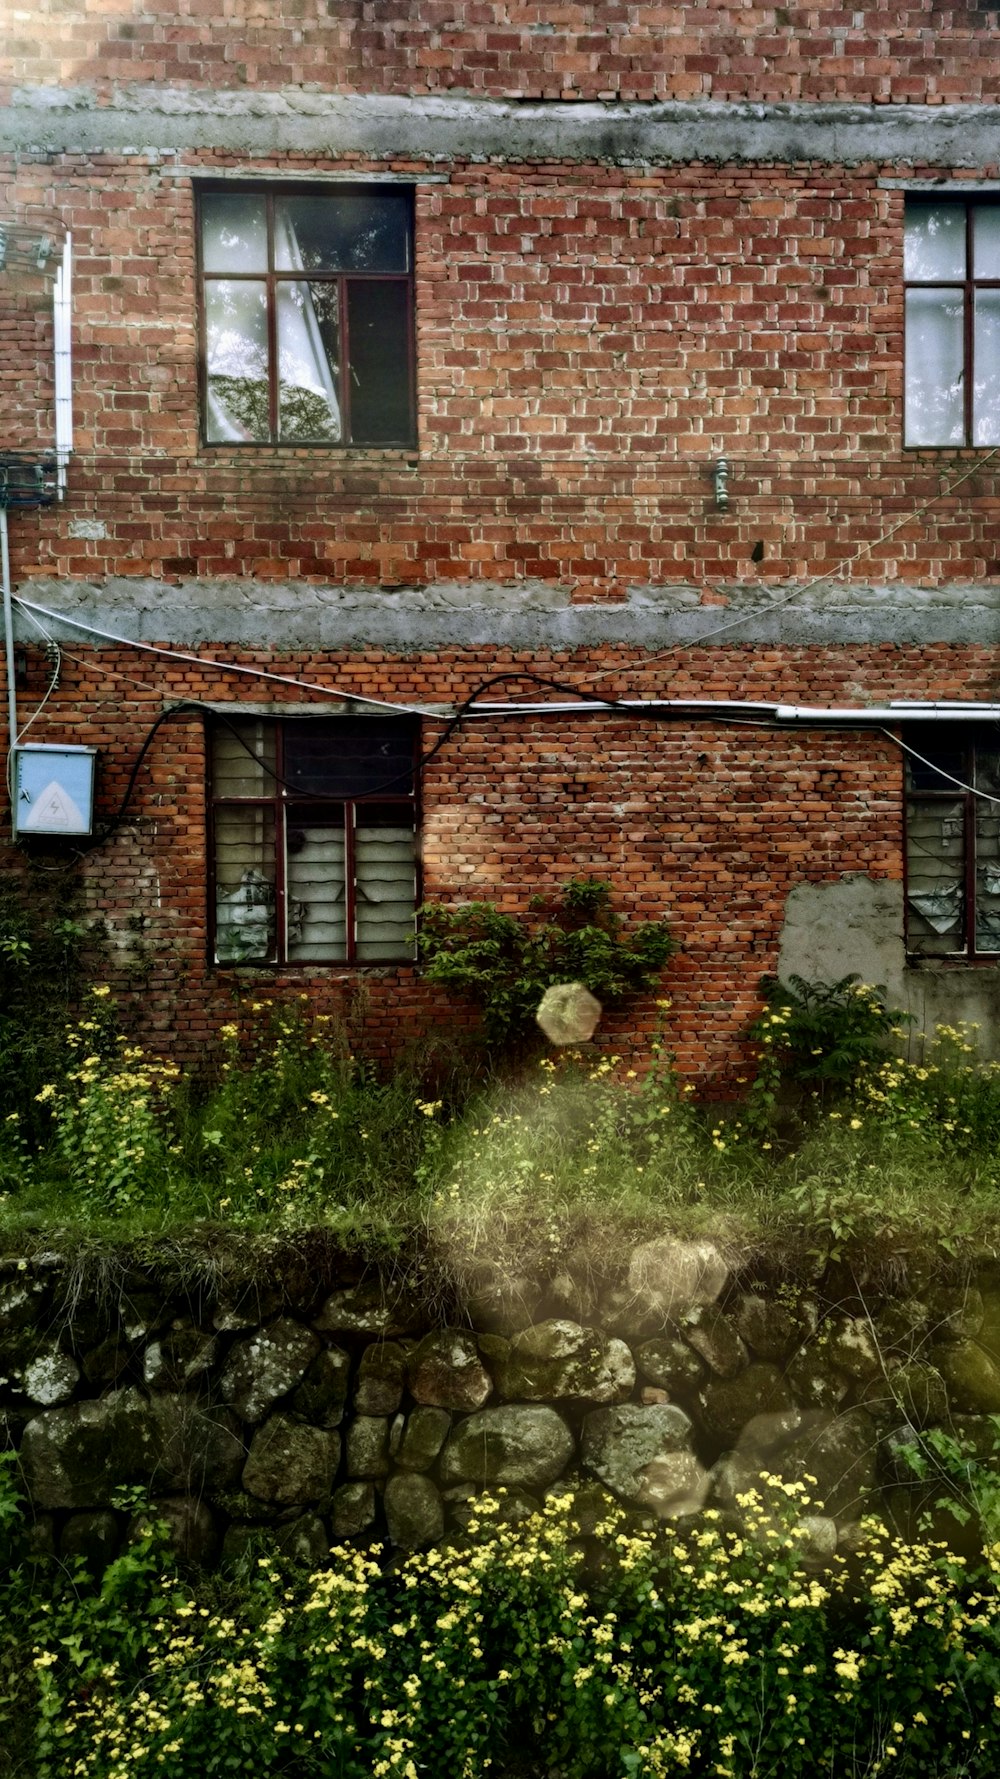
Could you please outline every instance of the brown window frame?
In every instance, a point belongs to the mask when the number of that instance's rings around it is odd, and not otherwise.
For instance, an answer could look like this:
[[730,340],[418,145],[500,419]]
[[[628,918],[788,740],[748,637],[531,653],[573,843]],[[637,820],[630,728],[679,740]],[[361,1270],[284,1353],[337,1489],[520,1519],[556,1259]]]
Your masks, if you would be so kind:
[[[1000,799],[1000,787],[992,778],[988,786],[977,781],[984,776],[979,763],[986,753],[1000,758],[1000,729],[965,725],[936,725],[931,730],[904,731],[905,754],[904,803],[905,848],[904,861],[905,931],[906,952],[910,961],[963,962],[1000,965],[1000,895],[996,912],[997,936],[994,949],[982,943],[980,930],[983,913],[980,877],[990,866],[1000,874],[1000,803],[990,804],[982,793]],[[933,810],[957,809],[957,831],[952,837],[961,849],[954,874],[941,873],[944,890],[953,885],[956,891],[958,942],[948,945],[948,930],[935,936],[927,915],[917,906],[925,875],[914,870],[914,857],[934,860],[938,856],[914,830]],[[993,823],[993,855],[988,854],[987,823]],[[947,867],[942,844],[941,865]]]
[[[419,850],[420,816],[418,793],[419,723],[409,718],[265,717],[236,711],[230,717],[217,714],[206,725],[209,880],[209,960],[213,968],[296,969],[332,966],[375,968],[416,962],[416,913],[420,900]],[[359,875],[357,850],[358,812],[365,809],[399,811],[413,835],[412,898],[406,897],[406,907],[413,917],[412,934],[391,956],[364,956],[358,934],[357,909],[364,892]],[[273,891],[273,936],[266,955],[220,956],[220,815],[258,811],[270,820],[270,846],[261,848],[269,853]],[[345,912],[343,954],[294,958],[290,916],[298,901],[288,883],[289,831],[312,813],[320,826],[337,826],[329,821],[331,810],[340,812],[344,835],[343,883]],[[315,736],[323,727],[331,738],[332,775],[342,777],[352,769],[336,752],[336,734],[357,736],[362,725],[375,737],[391,727],[410,764],[401,770],[398,765],[380,780],[380,764],[369,759],[367,773],[376,780],[374,788],[348,792],[304,790],[288,780],[288,731],[308,724]],[[266,794],[241,796],[217,791],[215,780],[215,736],[253,725],[273,734],[274,760],[271,767],[248,745],[245,751],[261,765],[261,777],[271,786]]]
[[[414,207],[412,189],[400,183],[358,181],[330,186],[307,182],[198,180],[196,184],[196,249],[199,345],[198,352],[200,443],[207,450],[414,450],[417,440],[415,351]],[[405,271],[280,269],[276,266],[274,209],[276,200],[296,197],[335,204],[340,200],[385,194],[388,189],[408,203]],[[336,290],[340,347],[336,393],[344,432],[341,438],[281,436],[278,356],[277,287],[284,282],[328,285]],[[266,319],[268,406],[268,438],[209,438],[207,285],[213,281],[257,283],[266,287]],[[383,438],[356,436],[353,421],[353,383],[350,332],[350,298],[355,287],[367,284],[398,284],[406,287],[405,355],[405,387],[406,425],[397,435]],[[202,222],[204,198],[263,196],[266,221],[267,265],[264,271],[205,271]]]
[[[1000,442],[1000,410],[997,417],[997,438],[981,442],[974,438],[975,300],[977,292],[991,289],[1000,290],[1000,277],[976,277],[974,271],[973,212],[979,208],[998,208],[1000,197],[987,192],[980,195],[972,193],[950,194],[946,191],[914,193],[904,201],[904,254],[905,250],[906,212],[918,204],[961,210],[964,214],[964,276],[941,279],[913,279],[903,276],[904,325],[903,430],[904,450],[980,449],[994,449]],[[962,324],[962,364],[963,434],[962,439],[912,442],[908,438],[908,386],[907,367],[910,351],[907,300],[910,291],[932,289],[961,291],[963,309]]]

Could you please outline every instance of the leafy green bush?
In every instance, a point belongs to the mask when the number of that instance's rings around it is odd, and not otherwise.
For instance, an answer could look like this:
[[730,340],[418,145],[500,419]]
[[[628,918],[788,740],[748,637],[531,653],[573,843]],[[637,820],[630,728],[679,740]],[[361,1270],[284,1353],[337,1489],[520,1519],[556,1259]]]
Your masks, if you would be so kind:
[[329,1565],[308,1576],[263,1557],[238,1586],[208,1581],[196,1588],[160,1568],[150,1539],[112,1565],[99,1588],[56,1581],[49,1599],[19,1597],[20,1631],[33,1656],[34,1779],[190,1779],[191,1773],[377,1779],[553,1773],[564,1779],[762,1779],[779,1771],[789,1778],[994,1779],[1000,1760],[1000,1623],[994,1572],[969,1575],[942,1545],[903,1543],[869,1520],[857,1552],[818,1575],[801,1561],[809,1504],[804,1485],[766,1477],[738,1498],[740,1528],[726,1527],[713,1510],[694,1521],[638,1531],[612,1502],[590,1507],[584,1533],[568,1496],[550,1499],[539,1516],[515,1523],[503,1498],[472,1503],[465,1541],[382,1566],[377,1551],[335,1550]]
[[572,879],[555,899],[535,898],[529,918],[512,916],[483,900],[456,907],[430,903],[421,910],[419,950],[427,978],[477,1002],[483,1008],[484,1032],[491,1045],[503,1049],[533,1033],[537,1007],[546,989],[556,983],[582,982],[601,1002],[615,1004],[634,991],[652,987],[674,947],[666,921],[646,922],[624,931],[621,918],[610,906],[610,885],[597,878]]
[[888,1039],[899,1037],[912,1016],[887,1004],[885,987],[865,984],[853,973],[831,984],[791,975],[786,981],[764,977],[761,986],[767,1008],[750,1027],[749,1036],[759,1047],[758,1100],[773,1093],[780,1082],[787,1082],[835,1097],[848,1092],[863,1071],[871,1069],[885,1057]]

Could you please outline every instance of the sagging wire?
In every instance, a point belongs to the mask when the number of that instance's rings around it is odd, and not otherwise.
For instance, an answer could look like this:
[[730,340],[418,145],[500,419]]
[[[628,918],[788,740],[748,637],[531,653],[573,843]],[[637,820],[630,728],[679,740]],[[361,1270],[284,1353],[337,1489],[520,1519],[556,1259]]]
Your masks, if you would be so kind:
[[941,766],[927,758],[911,745],[887,729],[882,729],[881,733],[901,750],[927,767],[938,777],[945,779],[963,792],[1000,808],[1000,798],[990,794],[944,770]]
[[407,714],[434,716],[440,713],[418,705],[407,705],[301,679],[294,676],[276,674],[264,669],[126,638],[79,619],[52,610],[20,596],[14,596],[13,603],[28,613],[38,613],[60,624],[65,624],[102,640],[162,657],[216,669],[222,672],[251,677],[315,693],[344,702],[359,703]]

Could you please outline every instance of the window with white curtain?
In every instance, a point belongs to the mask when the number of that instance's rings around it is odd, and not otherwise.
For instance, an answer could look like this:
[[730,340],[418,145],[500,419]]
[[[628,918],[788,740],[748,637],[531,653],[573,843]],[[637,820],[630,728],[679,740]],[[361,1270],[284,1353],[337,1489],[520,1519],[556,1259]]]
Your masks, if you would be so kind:
[[416,898],[416,726],[409,718],[248,718],[236,714],[213,720],[210,739],[213,878],[213,956],[218,965],[410,962],[414,959]]
[[408,446],[415,438],[413,347],[413,221],[411,191],[391,185],[326,189],[234,186],[201,188],[198,195],[202,342],[202,420],[205,443],[233,445]]
[[1000,951],[1000,726],[943,725],[904,734],[911,751],[906,755],[906,906],[907,948],[912,957],[995,958]]
[[994,446],[1000,443],[1000,204],[996,200],[914,196],[906,199],[904,244],[905,306],[905,412],[904,443],[908,446]]

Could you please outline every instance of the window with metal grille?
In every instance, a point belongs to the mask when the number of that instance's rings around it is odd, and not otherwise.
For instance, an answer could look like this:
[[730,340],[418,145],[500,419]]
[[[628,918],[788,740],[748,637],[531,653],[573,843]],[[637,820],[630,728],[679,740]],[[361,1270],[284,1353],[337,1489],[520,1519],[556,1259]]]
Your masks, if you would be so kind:
[[907,948],[911,955],[927,957],[996,957],[1000,952],[1000,727],[982,731],[956,726],[905,734],[907,742],[921,758],[906,756],[906,900]]
[[408,189],[377,185],[330,190],[231,186],[225,189],[202,188],[198,195],[202,357],[202,424],[205,443],[349,446],[411,446],[415,437],[413,350],[413,200]]
[[406,718],[217,719],[211,731],[211,788],[215,962],[224,965],[336,963],[359,964],[413,960],[416,899],[416,725]]
[[905,205],[905,445],[910,446],[992,446],[1000,444],[1000,201],[913,197]]

